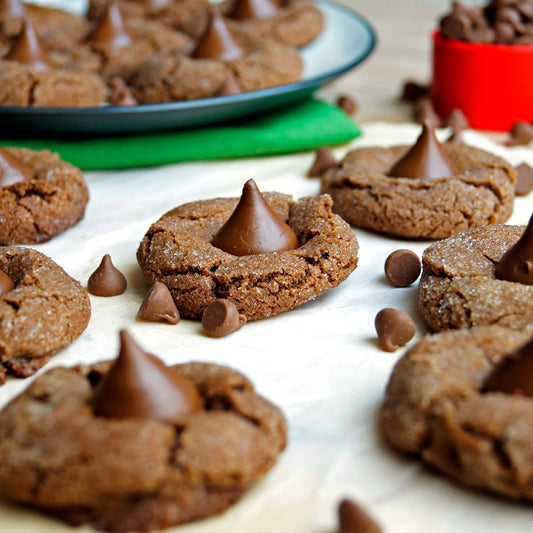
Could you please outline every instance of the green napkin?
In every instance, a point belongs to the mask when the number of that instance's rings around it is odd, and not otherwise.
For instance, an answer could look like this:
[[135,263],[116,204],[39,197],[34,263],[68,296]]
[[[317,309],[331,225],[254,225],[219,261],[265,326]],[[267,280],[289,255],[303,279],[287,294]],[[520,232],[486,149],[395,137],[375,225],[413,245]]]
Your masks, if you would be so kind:
[[85,170],[100,170],[143,167],[186,161],[246,157],[288,153],[310,150],[323,146],[345,142],[360,135],[360,130],[346,114],[336,106],[312,98],[283,109],[270,112],[257,118],[231,124],[217,125],[194,129],[136,135],[64,140],[50,138],[15,140],[0,140],[0,146],[23,146],[33,149],[48,149],[59,153],[61,158]]

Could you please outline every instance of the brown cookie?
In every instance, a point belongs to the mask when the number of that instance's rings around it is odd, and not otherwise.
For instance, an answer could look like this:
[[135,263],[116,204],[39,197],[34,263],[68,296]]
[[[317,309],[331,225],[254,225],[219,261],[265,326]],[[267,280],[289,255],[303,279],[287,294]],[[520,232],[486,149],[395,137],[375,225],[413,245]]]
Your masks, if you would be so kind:
[[462,484],[490,490],[514,498],[533,500],[531,434],[533,430],[533,398],[499,392],[483,392],[486,380],[501,362],[507,359],[516,350],[533,338],[533,329],[516,331],[496,326],[485,326],[469,330],[448,331],[427,337],[406,353],[395,366],[386,390],[385,399],[380,413],[381,425],[387,438],[393,446],[406,453],[418,455],[426,462]]
[[89,197],[89,193],[81,171],[76,167],[59,159],[58,155],[47,150],[35,151],[23,148],[5,148],[6,151],[20,161],[26,164],[33,173],[32,179],[22,181],[0,188],[0,217],[2,221],[0,228],[0,245],[32,243],[45,242],[70,227],[83,218]]
[[105,95],[105,85],[100,77],[90,72],[72,71],[53,69],[41,71],[18,62],[2,60],[0,64],[0,105],[7,106],[42,107],[97,107],[103,103]]
[[200,319],[205,308],[214,300],[224,298],[234,302],[239,312],[251,320],[257,320],[289,310],[329,290],[344,281],[357,266],[357,240],[352,230],[342,219],[331,212],[331,199],[327,196],[303,198],[296,202],[285,194],[272,193],[264,195],[280,219],[288,224],[296,234],[300,244],[298,248],[279,252],[239,256],[229,254],[211,244],[213,237],[232,214],[239,198],[222,198],[185,204],[167,213],[148,230],[137,252],[137,259],[148,283],[163,282],[170,290],[182,317]]
[[500,158],[482,150],[464,145],[447,144],[442,147],[457,170],[457,174],[451,178],[423,179],[390,177],[386,174],[408,150],[407,146],[359,148],[349,152],[336,168],[326,172],[322,178],[321,192],[330,194],[334,202],[334,210],[352,225],[370,229],[378,232],[410,239],[430,239],[443,238],[473,227],[503,222],[508,219],[513,209],[515,172],[512,166]]
[[60,267],[45,255],[32,249],[17,247],[2,247],[0,251],[0,270],[12,280],[15,286],[0,297],[0,384],[4,384],[6,373],[21,377],[31,376],[48,361],[52,355],[68,345],[81,334],[86,327],[90,317],[90,303],[86,291]]
[[324,22],[322,13],[314,4],[313,0],[283,0],[276,14],[267,18],[237,19],[233,18],[232,14],[239,0],[226,0],[221,6],[222,12],[227,16],[229,25],[235,31],[254,39],[272,39],[292,46],[301,47],[307,44],[317,37],[322,30]]
[[533,321],[533,286],[524,285],[520,283],[496,279],[495,266],[500,260],[505,252],[513,246],[523,233],[525,226],[492,225],[467,231],[431,245],[423,254],[423,271],[419,287],[419,306],[424,319],[434,331],[459,328],[467,328],[488,324],[497,324],[519,330]]
[[133,75],[131,84],[134,96],[142,103],[151,103],[190,100],[217,96],[221,94],[228,78],[233,77],[241,92],[252,91],[299,81],[303,71],[303,61],[295,48],[271,41],[260,44],[247,41],[247,53],[244,57],[227,61],[188,57],[175,50],[152,55]]
[[4,495],[15,501],[36,507],[75,525],[88,522],[98,529],[109,531],[148,531],[198,519],[221,512],[241,498],[245,491],[271,468],[286,444],[287,428],[281,411],[254,391],[252,384],[241,374],[227,367],[204,363],[190,363],[173,366],[173,370],[191,380],[197,387],[202,403],[200,410],[184,416],[180,422],[172,423],[142,418],[110,418],[95,415],[91,406],[94,388],[108,371],[110,361],[89,367],[55,368],[36,379],[32,385],[0,412],[0,486]]
[[[174,0],[167,2],[162,1],[156,2],[149,2],[142,0],[118,0],[118,4],[125,19],[135,18],[155,20],[171,28],[181,31],[195,39],[201,37],[206,30],[209,20],[210,6],[208,0]],[[111,0],[90,0],[87,15],[90,20],[98,20]]]

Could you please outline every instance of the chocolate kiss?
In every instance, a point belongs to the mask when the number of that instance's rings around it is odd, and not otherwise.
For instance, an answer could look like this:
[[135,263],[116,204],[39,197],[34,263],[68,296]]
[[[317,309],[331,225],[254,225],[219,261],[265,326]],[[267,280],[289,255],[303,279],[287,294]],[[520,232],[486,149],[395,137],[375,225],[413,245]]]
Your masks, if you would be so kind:
[[278,10],[278,6],[270,0],[240,0],[231,14],[231,18],[242,19],[261,19],[268,18],[276,14]]
[[0,270],[0,296],[2,296],[6,294],[15,288],[15,285],[13,281],[7,274]]
[[434,130],[427,120],[422,126],[422,131],[416,142],[399,161],[396,162],[387,175],[391,177],[400,177],[418,179],[432,179],[450,177],[457,173],[444,150],[435,135]]
[[338,511],[339,519],[339,533],[381,533],[382,529],[380,527],[367,513],[363,508],[351,500],[345,499],[340,503]]
[[24,4],[19,0],[0,0],[0,17],[7,18],[22,17],[26,15],[26,8]]
[[171,0],[143,0],[143,4],[148,8],[153,10],[157,10],[162,9],[170,5],[171,4]]
[[213,10],[211,22],[206,34],[201,40],[195,50],[193,56],[199,58],[216,59],[225,61],[237,59],[244,56],[246,52],[231,33],[225,22],[219,13],[215,10]]
[[53,67],[53,63],[39,44],[35,31],[32,24],[29,19],[26,19],[22,32],[12,48],[4,59],[11,60],[26,64],[37,70],[47,70]]
[[122,330],[120,334],[121,346],[119,355],[105,376],[95,389],[93,399],[94,413],[98,416],[114,418],[148,418],[173,423],[179,422],[184,416],[200,410],[202,406],[201,398],[194,383],[165,365],[160,359],[143,351],[126,331]]
[[167,286],[160,282],[155,282],[148,292],[141,305],[137,315],[138,318],[148,321],[166,321],[171,324],[175,325],[179,322],[180,318],[179,312]]
[[32,180],[34,174],[31,168],[26,165],[21,161],[12,156],[8,151],[0,147],[0,187],[6,187],[18,182]]
[[299,245],[297,236],[291,228],[277,216],[261,194],[254,180],[250,179],[245,183],[240,201],[229,219],[221,228],[212,240],[213,246],[233,255],[239,256],[264,253],[294,249]]
[[518,394],[531,397],[533,396],[533,339],[501,361],[489,375],[483,387],[483,392],[502,392],[508,394]]
[[123,19],[119,7],[115,1],[109,4],[97,26],[94,28],[89,37],[89,42],[96,44],[106,44],[113,48],[120,48],[131,44],[132,40],[125,27]]
[[527,285],[533,285],[533,216],[531,216],[529,223],[520,239],[504,254],[499,263],[496,264],[495,269],[496,278],[502,280],[517,282]]

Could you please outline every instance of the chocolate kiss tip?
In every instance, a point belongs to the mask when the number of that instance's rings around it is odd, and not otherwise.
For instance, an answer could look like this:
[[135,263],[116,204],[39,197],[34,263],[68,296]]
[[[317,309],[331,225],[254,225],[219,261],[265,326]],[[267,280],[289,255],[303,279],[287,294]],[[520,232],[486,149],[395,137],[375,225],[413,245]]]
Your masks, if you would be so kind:
[[150,321],[165,321],[174,325],[178,323],[180,319],[180,315],[173,298],[167,286],[160,282],[155,282],[149,291],[141,304],[137,317],[143,320]]
[[22,181],[30,181],[33,177],[34,174],[31,168],[13,156],[6,150],[0,147],[0,188],[9,186]]
[[6,294],[15,288],[15,285],[13,281],[10,276],[9,276],[4,272],[0,270],[0,296],[2,296]]
[[533,215],[529,221],[528,225],[520,238],[502,257],[500,261],[495,267],[495,274],[497,279],[521,283],[525,285],[533,285]]
[[37,70],[44,71],[53,67],[53,63],[41,46],[39,42],[32,23],[26,17],[23,30],[12,48],[5,58],[6,59],[25,64]]
[[250,179],[244,185],[242,195],[234,211],[230,217],[214,237],[212,241],[213,246],[233,255],[239,256],[274,252],[294,249],[299,246],[298,239],[293,230],[277,216],[260,192],[254,180]]
[[213,9],[212,12],[211,22],[207,32],[194,51],[193,56],[198,58],[215,59],[226,61],[237,59],[242,57],[247,53],[244,49],[233,35],[227,25],[223,18],[219,13],[217,9]]
[[0,0],[0,16],[8,18],[19,17],[25,16],[27,12],[24,4],[19,0]]
[[95,389],[93,400],[94,413],[98,416],[114,418],[136,418],[153,419],[173,423],[178,422],[185,416],[201,409],[202,405],[201,399],[195,384],[190,380],[164,364],[160,359],[143,351],[127,331],[121,330],[120,335],[121,346],[119,355],[105,376]]
[[493,370],[486,379],[483,388],[483,392],[500,392],[508,394],[517,394],[529,397],[533,397],[533,339],[532,339],[502,360]]
[[237,19],[261,19],[268,18],[275,15],[278,11],[278,6],[270,0],[240,0],[235,7],[231,14],[231,17]]
[[447,154],[442,146],[436,138],[434,130],[429,121],[425,121],[422,125],[422,131],[416,142],[405,154],[401,159],[396,162],[387,175],[390,177],[400,177],[416,179],[434,179],[450,177],[455,175],[456,171]]
[[132,40],[125,27],[124,21],[118,5],[114,0],[107,7],[102,17],[96,26],[90,34],[88,40],[94,44],[106,44],[113,48],[120,48],[131,44]]
[[353,501],[345,498],[340,504],[338,509],[339,521],[339,533],[381,533],[382,531],[381,527],[369,516],[365,510]]
[[115,296],[121,294],[126,290],[127,282],[125,277],[114,265],[109,254],[106,254],[103,258],[99,266],[90,277],[88,281],[88,289],[93,295],[106,297]]

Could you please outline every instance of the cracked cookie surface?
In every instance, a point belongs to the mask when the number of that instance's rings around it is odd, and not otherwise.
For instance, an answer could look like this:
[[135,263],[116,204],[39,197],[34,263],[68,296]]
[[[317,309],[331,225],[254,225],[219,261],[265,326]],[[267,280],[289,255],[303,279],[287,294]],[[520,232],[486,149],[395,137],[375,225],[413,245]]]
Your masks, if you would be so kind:
[[533,500],[533,447],[531,441],[533,426],[533,398],[494,392],[481,393],[485,381],[496,365],[533,337],[533,328],[517,331],[497,326],[484,326],[470,330],[447,331],[427,337],[407,352],[396,365],[389,381],[380,414],[380,422],[387,438],[392,445],[404,452],[415,454],[450,477],[466,485],[486,489],[514,498]]
[[222,198],[189,203],[171,210],[149,228],[137,252],[137,258],[146,280],[150,284],[160,281],[169,288],[182,317],[200,319],[206,306],[216,299],[224,298],[235,302],[239,312],[246,315],[248,320],[260,319],[286,311],[314,298],[343,282],[357,266],[357,240],[351,228],[338,216],[331,213],[331,198],[326,195],[301,199],[295,203],[290,196],[279,193],[265,193],[265,198],[279,217],[293,229],[299,240],[299,247],[293,250],[236,257],[211,245],[213,237],[227,220],[237,205],[239,198]]
[[52,260],[43,254],[33,249],[18,247],[2,247],[0,251],[0,270],[9,276],[15,284],[15,288],[0,297],[0,384],[4,383],[7,374],[12,374],[18,377],[26,377],[32,375],[40,368],[58,351],[73,342],[85,329],[90,319],[90,301],[84,288]]
[[249,380],[234,370],[214,364],[192,363],[177,365],[171,368],[195,382],[204,405],[200,411],[183,417],[181,423],[173,424],[147,419],[95,417],[91,407],[92,390],[111,366],[111,361],[89,367],[55,368],[39,377],[0,413],[0,484],[3,494],[16,501],[34,506],[76,525],[88,522],[98,529],[109,531],[147,531],[197,519],[221,512],[242,497],[245,491],[271,468],[286,445],[287,430],[281,410],[255,392]]
[[520,329],[533,322],[533,287],[516,282],[495,279],[495,266],[501,259],[505,252],[513,246],[525,230],[525,226],[492,225],[469,230],[432,245],[423,254],[423,271],[419,286],[419,305],[421,313],[428,324],[434,331],[493,324]]
[[83,218],[89,198],[89,192],[80,169],[59,159],[58,155],[47,150],[35,151],[23,148],[5,148],[10,154],[33,170],[34,174],[33,179],[18,182],[0,189],[0,245],[25,244],[45,242],[73,225]]
[[387,173],[410,147],[404,146],[360,148],[349,152],[337,167],[326,172],[322,179],[321,192],[330,194],[334,202],[333,209],[352,225],[403,238],[424,239],[444,238],[474,227],[505,222],[512,213],[514,198],[514,185],[516,174],[512,166],[500,158],[482,150],[464,145],[447,144],[443,146],[458,172],[454,177],[435,179],[418,179],[387,177]]

